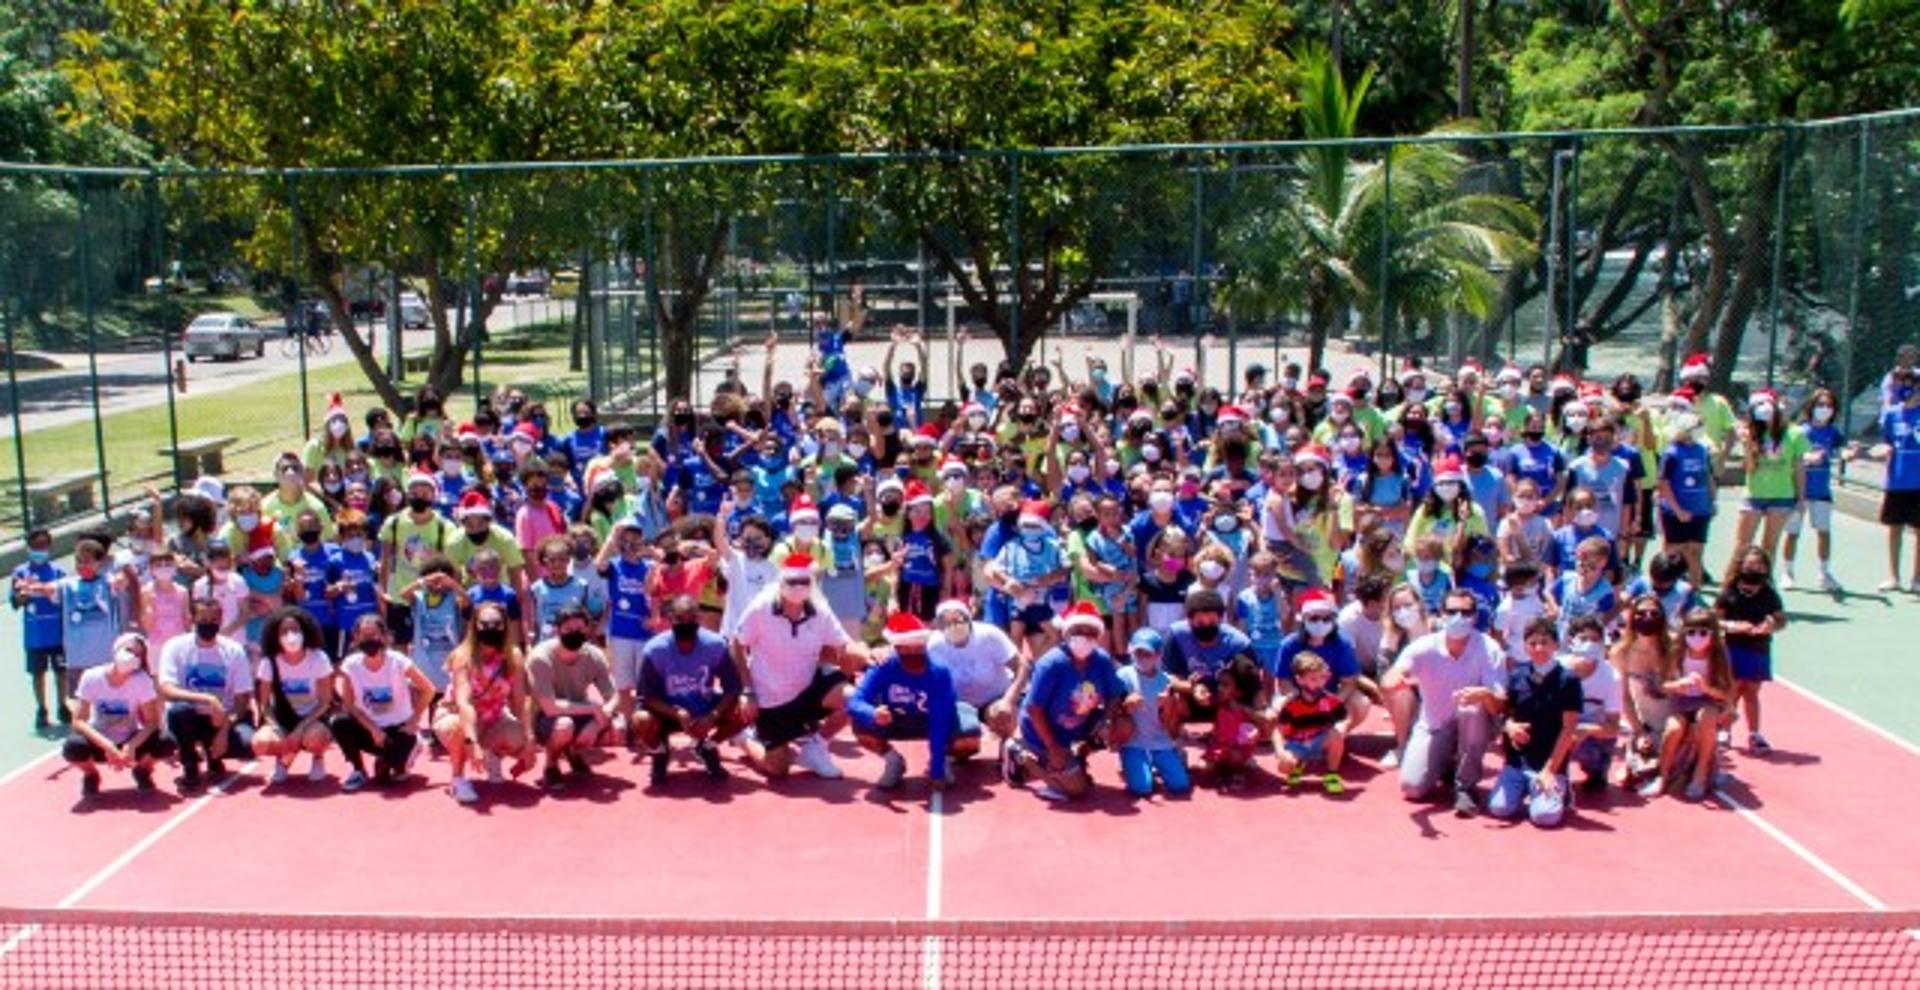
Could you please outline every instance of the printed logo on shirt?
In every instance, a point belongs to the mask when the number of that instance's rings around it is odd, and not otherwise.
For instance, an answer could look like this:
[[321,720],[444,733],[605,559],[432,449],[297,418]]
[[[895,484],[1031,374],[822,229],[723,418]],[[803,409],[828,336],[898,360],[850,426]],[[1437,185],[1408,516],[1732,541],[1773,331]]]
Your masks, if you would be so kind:
[[903,685],[889,685],[887,692],[887,705],[892,708],[903,709],[925,713],[928,709],[928,693]]
[[392,688],[384,687],[369,687],[362,692],[362,703],[364,707],[376,712],[384,712],[392,706],[394,700]]
[[223,691],[227,688],[226,670],[222,666],[195,664],[188,667],[185,686],[189,690],[208,692]]

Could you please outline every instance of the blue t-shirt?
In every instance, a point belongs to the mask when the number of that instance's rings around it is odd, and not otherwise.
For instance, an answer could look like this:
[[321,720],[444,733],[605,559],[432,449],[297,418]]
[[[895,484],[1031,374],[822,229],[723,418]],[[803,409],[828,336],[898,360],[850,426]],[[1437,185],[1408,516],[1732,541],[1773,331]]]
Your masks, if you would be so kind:
[[536,610],[537,623],[534,639],[546,639],[554,635],[554,622],[560,611],[570,605],[581,605],[591,616],[598,616],[605,610],[605,604],[586,582],[577,576],[570,575],[558,585],[545,578],[532,582],[530,590]]
[[818,332],[816,339],[817,348],[822,360],[822,384],[831,384],[846,380],[851,377],[851,370],[846,359],[845,350],[848,335],[845,331],[838,329],[826,329]]
[[675,483],[683,492],[686,498],[688,511],[697,514],[717,514],[727,486],[709,468],[704,458],[690,453],[679,460],[678,477]]
[[1274,666],[1268,671],[1277,681],[1292,681],[1291,663],[1299,653],[1310,651],[1318,655],[1327,663],[1334,684],[1361,675],[1361,668],[1351,645],[1337,629],[1329,633],[1326,639],[1318,645],[1311,645],[1305,630],[1301,629],[1287,636],[1282,642]]
[[1712,469],[1710,452],[1701,444],[1694,442],[1675,442],[1661,456],[1659,464],[1659,476],[1671,489],[1679,508],[1697,517],[1710,517],[1714,511],[1710,482]]
[[1920,407],[1899,406],[1888,411],[1883,420],[1883,426],[1890,449],[1887,477],[1887,490],[1892,491],[1907,491],[1920,490]]
[[715,633],[701,628],[691,649],[683,651],[670,631],[658,633],[643,645],[639,690],[641,697],[684,709],[696,718],[709,714],[724,695],[741,689],[738,669],[731,660],[726,639]]
[[883,732],[903,738],[926,738],[929,747],[928,772],[932,778],[946,777],[947,753],[957,726],[957,703],[951,672],[940,664],[927,660],[919,673],[909,671],[895,654],[865,671],[847,708],[858,725],[872,726],[874,716],[881,707],[889,710],[891,721]]
[[1621,596],[1623,600],[1630,601],[1646,594],[1652,594],[1658,597],[1670,627],[1678,627],[1683,620],[1685,613],[1700,604],[1692,584],[1683,578],[1678,580],[1663,593],[1655,588],[1650,578],[1644,574],[1635,577],[1626,584]]
[[562,445],[568,456],[572,474],[577,480],[590,460],[606,453],[606,433],[604,427],[597,423],[593,428],[578,430],[567,436]]
[[1598,537],[1606,541],[1609,548],[1608,572],[1612,572],[1618,568],[1617,550],[1612,531],[1599,526],[1584,528],[1569,524],[1554,530],[1549,554],[1551,558],[1547,563],[1556,569],[1571,572],[1576,565],[1576,552],[1579,544],[1589,538]]
[[1499,464],[1500,469],[1517,484],[1524,479],[1536,482],[1543,499],[1551,497],[1561,475],[1566,470],[1566,460],[1561,451],[1544,440],[1536,445],[1522,442],[1507,447]]
[[[35,595],[31,596],[14,596],[13,601],[14,607],[23,611],[23,643],[27,650],[60,648],[63,641],[61,607],[57,601]],[[66,573],[50,561],[38,563],[24,563],[14,569],[10,578],[15,581],[25,579],[43,583],[58,582]]]
[[1189,620],[1180,620],[1170,627],[1163,661],[1169,673],[1179,677],[1212,680],[1238,654],[1252,654],[1252,641],[1239,630],[1222,623],[1213,642],[1202,645],[1194,635]]
[[1091,652],[1081,667],[1077,667],[1064,646],[1055,646],[1038,660],[1021,709],[1021,732],[1024,743],[1037,754],[1045,754],[1044,744],[1032,725],[1033,708],[1040,708],[1058,744],[1070,745],[1091,735],[1107,705],[1125,696],[1126,686],[1120,681],[1112,656],[1097,648]]
[[906,552],[900,575],[902,583],[920,587],[937,587],[943,578],[941,563],[950,551],[947,540],[930,525],[927,529],[917,531],[909,529],[902,533],[901,542]]
[[351,586],[333,600],[333,615],[336,629],[350,630],[360,617],[379,609],[376,596],[377,560],[373,553],[340,548],[332,559],[334,582],[346,582]]
[[63,621],[62,640],[67,666],[70,670],[85,670],[111,661],[111,644],[123,629],[117,597],[111,593],[109,581],[104,571],[90,581],[75,575],[63,579],[60,584],[59,612]]
[[1629,468],[1619,456],[1610,453],[1602,459],[1590,453],[1575,460],[1569,467],[1572,483],[1569,490],[1586,490],[1594,495],[1594,506],[1600,516],[1599,525],[1610,532],[1619,532],[1627,489]]
[[607,636],[611,639],[640,640],[648,639],[647,622],[650,616],[650,607],[645,591],[645,580],[651,568],[645,559],[631,561],[616,556],[610,560],[602,573],[607,582],[609,604]]
[[1804,497],[1810,501],[1833,501],[1832,488],[1833,466],[1846,446],[1846,439],[1843,433],[1832,425],[1820,426],[1810,425],[1804,430],[1810,449],[1824,455],[1818,464],[1807,463],[1804,473]]
[[[239,568],[236,573],[240,574],[250,595],[273,597],[279,597],[286,582],[286,573],[277,566],[262,576],[249,566]],[[246,643],[259,643],[266,616],[259,616],[248,620],[244,625]]]
[[901,386],[889,381],[886,387],[887,399],[896,419],[914,425],[923,423],[923,410],[927,388],[925,382],[916,380],[912,386]]
[[1570,570],[1559,575],[1551,586],[1553,600],[1559,608],[1558,623],[1562,641],[1566,640],[1572,620],[1589,615],[1607,616],[1616,608],[1617,598],[1613,586],[1602,576],[1592,588],[1582,591],[1579,587],[1579,576]]
[[326,589],[329,584],[340,580],[339,567],[334,557],[338,549],[329,544],[301,545],[291,556],[304,564],[304,579],[301,583],[299,604],[310,612],[323,629],[336,629],[337,616],[332,604],[326,596]]
[[1466,468],[1467,483],[1471,496],[1491,525],[1496,526],[1505,517],[1508,506],[1508,498],[1504,475],[1491,465],[1478,468]]
[[476,609],[483,604],[494,604],[502,608],[510,621],[520,621],[522,614],[519,596],[510,588],[503,583],[496,583],[490,586],[477,582],[466,589],[471,609]]
[[[1153,518],[1150,510],[1142,510],[1128,523],[1127,531],[1134,545],[1136,570],[1142,571],[1146,569],[1148,548],[1151,542],[1163,529]],[[1190,538],[1195,535],[1195,526],[1176,509],[1170,514],[1169,525],[1178,527]]]
[[1004,543],[994,561],[1014,580],[1029,583],[1065,568],[1064,553],[1057,537],[1050,531],[1039,542],[1037,549],[1030,548],[1023,538]]
[[1254,588],[1249,587],[1241,591],[1235,598],[1233,604],[1233,617],[1236,625],[1245,630],[1254,658],[1264,667],[1271,669],[1276,660],[1284,634],[1281,627],[1282,593],[1277,588],[1273,594],[1263,599]]

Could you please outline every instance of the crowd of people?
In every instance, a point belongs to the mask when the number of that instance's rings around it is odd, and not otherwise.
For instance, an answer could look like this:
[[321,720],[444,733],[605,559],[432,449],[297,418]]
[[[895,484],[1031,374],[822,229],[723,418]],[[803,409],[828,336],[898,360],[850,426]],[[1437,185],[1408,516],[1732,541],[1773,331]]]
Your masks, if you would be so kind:
[[[208,477],[133,514],[124,532],[81,537],[68,574],[38,531],[11,582],[43,731],[66,725],[65,754],[91,797],[110,768],[151,790],[158,762],[176,760],[183,791],[221,779],[235,759],[259,760],[277,786],[305,759],[309,778],[324,781],[336,747],[348,765],[341,791],[395,781],[430,751],[458,802],[537,768],[542,786],[565,789],[593,773],[593,747],[631,747],[662,784],[681,745],[709,778],[741,763],[768,777],[842,775],[826,741],[843,732],[880,757],[879,788],[900,784],[911,748],[935,790],[991,743],[1004,781],[1061,801],[1089,793],[1088,754],[1112,749],[1131,794],[1239,787],[1263,760],[1285,784],[1341,793],[1352,740],[1367,735],[1407,798],[1553,825],[1570,812],[1576,790],[1703,796],[1736,732],[1763,756],[1762,699],[1801,533],[1812,528],[1817,582],[1829,591],[1833,474],[1850,450],[1834,393],[1816,389],[1795,406],[1761,388],[1737,405],[1715,389],[1705,355],[1687,358],[1672,393],[1651,397],[1631,374],[1601,383],[1536,368],[1463,366],[1447,376],[1411,363],[1390,377],[1251,365],[1235,390],[1210,388],[1154,342],[1152,368],[1134,369],[1134,341],[1123,340],[1121,368],[966,364],[953,399],[929,398],[925,343],[896,330],[881,368],[851,366],[846,346],[857,324],[819,327],[803,381],[775,381],[776,338],[758,391],[729,373],[704,408],[677,397],[651,434],[606,422],[587,398],[559,411],[506,387],[462,419],[429,387],[403,413],[330,404],[317,437],[279,456],[267,489]],[[1883,388],[1890,564],[1897,587],[1901,531],[1920,526],[1920,386],[1907,352]],[[1731,521],[1717,520],[1720,473],[1742,472],[1746,493]],[[1730,558],[1704,557],[1711,526],[1733,526]],[[1487,756],[1501,767],[1483,795]]]

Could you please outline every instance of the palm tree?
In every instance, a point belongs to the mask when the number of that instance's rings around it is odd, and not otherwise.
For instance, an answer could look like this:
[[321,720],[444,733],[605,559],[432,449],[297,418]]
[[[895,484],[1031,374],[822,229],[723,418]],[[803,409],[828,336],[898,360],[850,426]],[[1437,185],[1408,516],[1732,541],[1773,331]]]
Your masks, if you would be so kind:
[[[1228,290],[1228,301],[1241,316],[1306,311],[1310,330],[1309,366],[1320,366],[1329,333],[1356,310],[1365,334],[1379,336],[1385,318],[1435,319],[1459,312],[1482,318],[1490,314],[1500,289],[1493,269],[1529,263],[1539,219],[1520,201],[1501,195],[1464,191],[1468,159],[1447,142],[1393,144],[1379,160],[1354,161],[1356,117],[1374,76],[1370,68],[1350,90],[1325,50],[1309,49],[1296,54],[1304,76],[1300,98],[1303,129],[1312,144],[1299,168],[1227,233],[1225,246],[1235,274]],[[1466,125],[1455,125],[1439,134],[1472,132]]]

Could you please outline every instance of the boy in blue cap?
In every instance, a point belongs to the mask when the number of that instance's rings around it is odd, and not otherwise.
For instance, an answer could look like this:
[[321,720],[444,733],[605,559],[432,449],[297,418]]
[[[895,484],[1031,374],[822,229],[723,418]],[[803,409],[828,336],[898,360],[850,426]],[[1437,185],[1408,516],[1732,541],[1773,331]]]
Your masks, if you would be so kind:
[[1130,794],[1142,797],[1152,794],[1156,776],[1169,796],[1186,794],[1191,788],[1183,753],[1168,728],[1170,720],[1177,730],[1180,716],[1171,703],[1174,680],[1161,666],[1164,637],[1153,628],[1142,628],[1133,635],[1129,644],[1131,664],[1120,669],[1118,675],[1128,692],[1124,703],[1135,727],[1132,735],[1119,751],[1123,775]]

